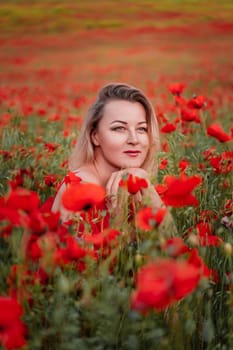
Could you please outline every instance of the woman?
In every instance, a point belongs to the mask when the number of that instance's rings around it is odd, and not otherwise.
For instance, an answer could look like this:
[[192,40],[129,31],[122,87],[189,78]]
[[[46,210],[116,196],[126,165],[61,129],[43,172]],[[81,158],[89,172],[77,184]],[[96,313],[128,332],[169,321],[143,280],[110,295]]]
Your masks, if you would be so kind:
[[[145,188],[133,196],[137,202],[142,201],[142,196],[149,199],[152,205],[156,208],[160,208],[163,204],[159,196],[150,181],[149,174],[156,175],[156,163],[155,158],[160,146],[158,126],[153,108],[147,97],[138,89],[132,86],[121,83],[107,85],[101,89],[95,102],[89,110],[82,127],[81,132],[70,159],[70,170],[76,174],[83,182],[94,183],[104,187],[106,190],[108,201],[108,207],[110,210],[121,205],[117,200],[119,186],[122,176],[131,174],[134,176],[145,179],[147,183],[147,188]],[[68,217],[68,213],[61,204],[61,198],[66,186],[64,183],[60,188],[55,198],[52,210],[56,212],[60,209],[62,221],[65,221]]]

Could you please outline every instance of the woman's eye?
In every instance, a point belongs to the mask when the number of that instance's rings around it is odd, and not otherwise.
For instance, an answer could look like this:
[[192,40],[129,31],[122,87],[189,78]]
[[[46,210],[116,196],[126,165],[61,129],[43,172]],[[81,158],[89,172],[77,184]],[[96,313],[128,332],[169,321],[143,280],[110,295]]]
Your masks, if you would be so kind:
[[117,126],[119,127],[115,127],[110,130],[117,131],[123,131],[126,129],[122,126]]
[[141,132],[146,132],[144,133],[148,132],[148,129],[146,127],[141,127],[137,129]]
[[[115,127],[114,127],[110,130],[117,131],[124,131],[127,129],[123,126],[117,126]],[[136,129],[139,131],[137,132],[143,133],[147,133],[148,131],[147,127],[140,127]]]

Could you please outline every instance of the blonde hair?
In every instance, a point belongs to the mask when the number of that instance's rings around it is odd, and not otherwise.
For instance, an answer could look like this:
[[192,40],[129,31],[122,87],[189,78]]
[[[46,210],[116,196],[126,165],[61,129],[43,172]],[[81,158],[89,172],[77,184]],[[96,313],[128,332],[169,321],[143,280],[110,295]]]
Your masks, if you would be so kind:
[[96,100],[90,108],[84,121],[77,141],[72,152],[69,163],[70,170],[73,171],[77,169],[83,165],[94,161],[94,149],[95,147],[92,141],[91,136],[92,132],[96,129],[99,122],[104,114],[104,108],[107,103],[113,100],[124,100],[132,102],[139,102],[144,107],[146,114],[146,118],[150,143],[150,149],[146,158],[142,166],[145,170],[156,173],[157,169],[156,159],[155,154],[160,150],[160,142],[158,125],[155,113],[151,103],[141,90],[127,84],[121,83],[112,83],[105,86],[100,90]]

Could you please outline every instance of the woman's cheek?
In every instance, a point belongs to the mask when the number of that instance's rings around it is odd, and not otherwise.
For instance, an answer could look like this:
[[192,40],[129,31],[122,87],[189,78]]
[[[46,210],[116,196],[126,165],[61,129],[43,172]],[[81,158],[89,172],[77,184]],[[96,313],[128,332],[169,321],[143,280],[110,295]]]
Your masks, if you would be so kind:
[[124,135],[118,134],[113,136],[108,140],[108,141],[109,148],[112,148],[117,150],[118,149],[123,146],[126,142],[126,137]]

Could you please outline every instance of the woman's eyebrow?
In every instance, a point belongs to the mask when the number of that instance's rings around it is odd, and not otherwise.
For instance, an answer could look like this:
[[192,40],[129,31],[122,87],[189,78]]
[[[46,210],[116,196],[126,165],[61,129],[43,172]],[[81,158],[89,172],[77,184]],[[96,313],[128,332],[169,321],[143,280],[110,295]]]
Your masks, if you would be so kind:
[[[127,122],[119,120],[115,120],[109,124],[117,123],[121,123],[125,125],[127,124]],[[147,124],[147,121],[141,121],[143,122],[139,122],[136,124]]]
[[109,124],[118,123],[126,124],[128,123],[120,120],[115,120]]

